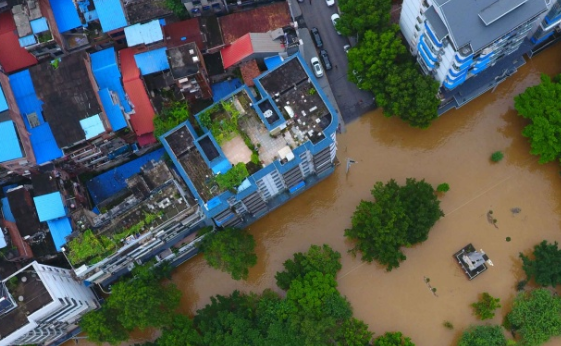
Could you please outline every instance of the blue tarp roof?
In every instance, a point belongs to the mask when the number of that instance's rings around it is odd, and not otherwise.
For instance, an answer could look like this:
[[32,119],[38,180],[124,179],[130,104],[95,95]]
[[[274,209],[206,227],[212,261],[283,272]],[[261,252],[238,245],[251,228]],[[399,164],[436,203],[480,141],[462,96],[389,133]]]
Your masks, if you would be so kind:
[[14,217],[11,211],[7,196],[1,199],[1,200],[4,217],[7,221],[14,222],[16,222]]
[[33,198],[39,219],[41,222],[55,219],[60,218],[66,216],[66,211],[64,207],[61,195],[59,191],[48,194],[39,196]]
[[72,0],[50,0],[51,7],[57,24],[58,30],[60,34],[78,27],[83,26],[77,12],[77,10]]
[[125,180],[135,174],[140,172],[140,167],[146,163],[153,159],[157,161],[161,159],[166,151],[162,148],[132,161],[112,169],[90,180],[86,184],[91,197],[95,205],[97,205],[108,198],[124,190],[127,186]]
[[226,96],[230,94],[237,89],[243,85],[243,84],[238,78],[234,78],[234,79],[210,85],[213,93],[213,101],[218,102],[222,100]]
[[108,118],[112,128],[114,132],[123,128],[127,127],[127,123],[123,115],[123,112],[118,104],[113,104],[113,100],[110,93],[109,89],[105,88],[98,91],[105,113]]
[[212,164],[211,167],[212,171],[216,174],[220,173],[223,174],[227,172],[231,167],[232,169],[232,164],[225,158],[221,158],[220,160]]
[[[27,129],[30,134],[30,139],[37,163],[38,165],[63,156],[61,149],[57,145],[49,125],[44,120],[42,113],[42,102],[38,99],[28,69],[9,76],[10,84],[19,109]],[[27,119],[27,115],[35,112],[40,125],[32,128]]]
[[279,66],[283,63],[283,61],[281,57],[277,55],[278,56],[269,57],[264,59],[265,64],[268,70],[271,70]]
[[37,34],[38,33],[44,32],[49,30],[49,29],[46,18],[42,17],[31,21],[30,22],[33,33]]
[[0,123],[0,162],[3,162],[23,157],[23,154],[21,150],[19,139],[18,139],[14,124],[12,121],[6,121]]
[[131,47],[141,44],[148,44],[156,42],[163,40],[163,34],[160,22],[156,19],[147,23],[141,24],[136,24],[131,26],[125,27],[124,31],[128,46]]
[[85,138],[88,139],[95,137],[104,132],[105,132],[105,129],[99,115],[95,115],[90,117],[80,120],[80,124],[85,134]]
[[8,104],[2,88],[0,85],[0,112],[2,112],[8,110]]
[[103,31],[108,32],[114,30],[127,26],[127,21],[120,0],[93,0]]
[[70,218],[66,217],[61,218],[47,221],[47,223],[57,251],[60,251],[62,246],[66,244],[66,237],[72,233],[72,228]]
[[149,74],[166,70],[170,68],[166,53],[167,48],[163,47],[158,49],[134,55],[135,60],[138,67],[142,75],[147,75]]
[[19,38],[19,43],[21,47],[26,47],[34,44],[37,43],[35,36],[32,34],[27,36]]

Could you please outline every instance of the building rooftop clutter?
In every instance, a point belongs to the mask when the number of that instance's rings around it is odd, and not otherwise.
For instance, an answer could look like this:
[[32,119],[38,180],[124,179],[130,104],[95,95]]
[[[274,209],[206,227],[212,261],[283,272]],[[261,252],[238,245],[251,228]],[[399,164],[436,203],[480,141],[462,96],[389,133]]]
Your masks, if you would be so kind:
[[87,71],[84,58],[86,53],[75,53],[62,58],[56,69],[48,63],[43,63],[30,68],[30,73],[38,98],[43,101],[42,110],[43,117],[51,126],[52,131],[57,143],[60,148],[68,147],[85,139],[85,133],[79,121],[98,114],[102,111],[99,105]]
[[291,16],[287,2],[279,2],[266,6],[262,6],[252,10],[235,13],[219,18],[220,25],[224,36],[224,42],[227,46],[235,41],[248,33],[264,33],[290,25],[291,21]]
[[38,174],[33,174],[31,177],[34,193],[37,197],[38,196],[44,195],[59,191],[58,185],[57,183],[57,179],[52,177],[50,173],[40,173]]
[[101,25],[104,32],[108,32],[122,28],[127,26],[127,22],[122,4],[120,0],[93,0],[95,6],[95,10],[99,19]]
[[36,209],[31,194],[27,188],[22,185],[7,191],[7,200],[9,203],[10,209],[22,237],[28,236],[32,236],[41,231],[42,227],[38,218]]
[[166,17],[174,13],[165,6],[165,0],[132,0],[125,2],[125,14],[128,20],[129,24],[133,24],[146,22],[155,19]]
[[140,23],[125,27],[124,31],[128,46],[131,47],[143,44],[146,45],[157,42],[162,41],[164,38],[162,28],[159,20],[155,19],[147,23],[141,24]]
[[195,43],[201,51],[205,51],[207,47],[206,46],[205,38],[200,28],[200,17],[189,19],[182,21],[168,24],[163,27],[166,44],[169,48],[181,46],[187,43]]
[[197,47],[195,43],[191,42],[183,45],[168,49],[166,52],[168,61],[169,61],[168,68],[171,68],[171,72],[174,79],[180,79],[194,74],[199,72],[199,64],[203,63],[199,59],[197,52]]
[[254,54],[263,54],[274,55],[285,51],[279,40],[274,40],[269,33],[248,33],[235,41],[230,45],[221,50],[222,59],[225,70],[226,69],[240,62]]
[[167,49],[166,47],[156,49],[136,54],[134,56],[135,61],[140,71],[141,75],[146,75],[167,70],[170,68],[168,60],[166,53]]
[[36,36],[44,32],[50,31],[47,21],[42,15],[40,7],[37,0],[32,0],[30,1],[20,1],[12,7],[12,12],[21,47],[31,46],[39,42]]
[[61,33],[63,33],[82,26],[82,23],[79,17],[76,6],[72,0],[49,0],[54,15],[58,30]]
[[539,14],[546,10],[547,6],[544,0],[529,0],[525,1],[515,0],[452,0],[448,1],[440,0],[435,1],[450,31],[450,37],[455,46],[459,48],[469,45],[471,47],[471,51],[475,52],[488,45],[492,42],[500,38],[530,18]]
[[207,16],[203,17],[198,17],[200,25],[201,32],[203,36],[203,41],[205,44],[207,50],[212,50],[213,48],[217,48],[221,47],[225,44],[221,26],[220,22],[216,16]]
[[0,13],[0,48],[0,64],[6,73],[11,73],[31,66],[37,63],[37,59],[24,48],[20,46],[18,38],[17,31],[13,16],[10,11],[6,12]]

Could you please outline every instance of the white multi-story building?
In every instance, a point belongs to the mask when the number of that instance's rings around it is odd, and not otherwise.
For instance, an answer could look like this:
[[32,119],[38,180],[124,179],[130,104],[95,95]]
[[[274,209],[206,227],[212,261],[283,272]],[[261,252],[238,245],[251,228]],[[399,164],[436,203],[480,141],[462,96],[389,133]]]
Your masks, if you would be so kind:
[[86,313],[99,307],[96,297],[90,288],[85,287],[83,283],[75,280],[70,270],[41,264],[33,262],[2,281],[0,285],[0,346],[23,345],[29,344],[46,345],[66,334],[76,327],[75,323]]
[[534,45],[539,44],[551,36],[561,21],[561,0],[404,0],[400,20],[401,30],[419,64],[424,72],[440,83],[442,103],[441,113],[454,107],[458,108],[496,85],[517,71],[518,67],[524,64],[523,54],[531,50]]

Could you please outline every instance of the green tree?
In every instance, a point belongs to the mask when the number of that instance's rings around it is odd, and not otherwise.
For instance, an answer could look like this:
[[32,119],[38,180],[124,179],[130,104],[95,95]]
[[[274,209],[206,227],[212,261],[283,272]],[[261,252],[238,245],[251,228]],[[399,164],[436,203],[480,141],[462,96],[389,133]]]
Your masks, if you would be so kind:
[[559,105],[561,102],[561,85],[559,76],[552,80],[548,75],[541,75],[541,84],[528,88],[521,94],[515,97],[515,108],[521,116],[532,121],[522,131],[523,136],[529,138],[531,149],[531,154],[539,156],[539,163],[545,163],[557,160],[561,157],[561,109]]
[[403,336],[401,332],[388,332],[383,335],[374,339],[373,346],[415,346],[415,345],[410,338]]
[[295,253],[292,259],[285,261],[283,265],[285,270],[281,272],[277,272],[275,276],[278,285],[281,289],[286,290],[290,287],[291,282],[298,277],[304,277],[308,272],[317,271],[325,274],[329,274],[335,277],[337,273],[341,268],[340,259],[341,256],[339,252],[334,251],[329,245],[325,244],[321,247],[317,245],[311,245],[307,253]]
[[474,313],[480,320],[490,319],[494,318],[495,314],[495,310],[501,307],[500,303],[500,299],[492,297],[488,292],[484,292],[481,297],[479,301],[470,305],[474,308]]
[[87,334],[89,340],[99,344],[107,342],[113,345],[117,345],[124,341],[128,340],[129,336],[127,331],[117,319],[117,312],[104,306],[101,309],[87,313],[80,321],[79,324],[83,332]]
[[180,19],[184,19],[187,18],[188,14],[186,9],[183,3],[179,0],[165,0],[164,5],[167,8],[173,12],[175,16],[176,16]]
[[345,321],[337,331],[335,335],[336,345],[345,346],[362,346],[369,345],[373,337],[373,333],[368,330],[368,325],[362,321],[354,318],[352,318]]
[[179,345],[192,346],[202,345],[202,338],[193,325],[193,320],[187,316],[178,314],[174,316],[171,325],[165,326],[163,329],[161,337],[157,341],[157,346],[175,346]]
[[400,262],[407,259],[400,249],[403,246],[409,246],[426,240],[430,230],[438,220],[444,215],[440,208],[440,204],[434,192],[434,188],[423,180],[419,181],[408,177],[405,186],[400,186],[392,179],[387,183],[377,182],[371,192],[376,202],[361,201],[354,213],[352,219],[352,228],[345,230],[345,236],[356,242],[350,252],[354,254],[361,252],[363,261],[370,262],[374,260],[385,266],[388,271],[398,267]]
[[[188,119],[189,115],[187,108],[187,104],[184,102],[174,102],[164,106],[161,113],[153,119],[154,127],[154,136],[158,138],[165,133]],[[181,7],[185,7],[180,3]],[[168,2],[173,0],[167,0]]]
[[226,228],[222,230],[213,231],[209,228],[199,233],[205,237],[197,245],[205,259],[211,267],[230,273],[231,277],[236,280],[247,279],[249,272],[249,268],[257,264],[257,257],[255,253],[255,241],[252,235],[243,230],[232,228]]
[[543,286],[556,286],[561,284],[561,251],[558,247],[558,243],[549,244],[545,239],[539,244],[534,246],[533,255],[534,260],[520,253],[519,256],[523,262],[523,270],[525,271],[528,280],[535,279],[536,283]]
[[359,34],[362,40],[362,34],[368,30],[381,31],[390,25],[391,0],[339,0],[338,5],[341,13],[341,17],[337,23],[337,29],[343,36],[349,36]]
[[536,346],[547,342],[551,337],[561,335],[561,299],[557,296],[553,296],[551,292],[546,289],[538,289],[528,293],[526,292],[519,293],[515,299],[512,310],[507,316],[507,321],[517,333],[521,336],[524,346]]
[[458,343],[458,346],[507,346],[507,341],[502,331],[500,326],[485,325],[487,326],[473,326],[464,331]]

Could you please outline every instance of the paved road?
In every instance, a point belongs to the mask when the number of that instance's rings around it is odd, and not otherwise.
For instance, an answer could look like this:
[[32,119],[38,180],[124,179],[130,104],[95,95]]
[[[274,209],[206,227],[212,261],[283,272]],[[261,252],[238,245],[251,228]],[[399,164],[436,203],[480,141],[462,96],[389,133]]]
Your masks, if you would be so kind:
[[[359,90],[355,85],[347,80],[347,59],[346,54],[343,49],[344,45],[349,44],[349,38],[338,35],[331,21],[331,15],[337,12],[337,6],[327,7],[325,0],[310,0],[306,0],[302,3],[299,3],[302,14],[307,28],[317,27],[324,43],[324,48],[328,53],[333,66],[332,70],[326,73],[334,95],[345,122],[348,123],[356,119],[367,111],[373,109],[373,97],[371,93]],[[308,61],[311,57],[305,56]],[[293,0],[291,4],[297,4]]]

